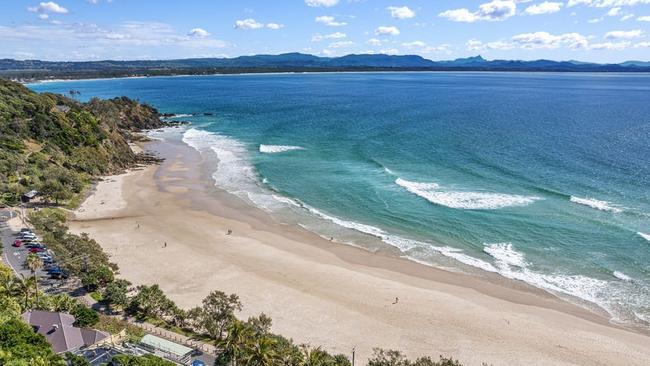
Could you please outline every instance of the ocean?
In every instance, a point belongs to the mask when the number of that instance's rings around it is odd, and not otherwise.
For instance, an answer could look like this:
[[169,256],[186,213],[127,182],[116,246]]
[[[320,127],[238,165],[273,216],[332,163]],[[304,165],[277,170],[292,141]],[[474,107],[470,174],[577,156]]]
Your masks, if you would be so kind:
[[127,95],[193,123],[178,137],[193,148],[218,159],[213,171],[214,184],[265,210],[277,220],[301,226],[324,237],[377,251],[377,237],[384,245],[398,248],[403,256],[425,264],[479,275],[488,272],[528,283],[584,306],[597,307],[609,313],[613,322],[650,328],[650,74],[500,73],[348,73],[203,76],[141,78],[38,83],[29,85],[33,90],[66,93],[72,89],[79,91],[81,100]]

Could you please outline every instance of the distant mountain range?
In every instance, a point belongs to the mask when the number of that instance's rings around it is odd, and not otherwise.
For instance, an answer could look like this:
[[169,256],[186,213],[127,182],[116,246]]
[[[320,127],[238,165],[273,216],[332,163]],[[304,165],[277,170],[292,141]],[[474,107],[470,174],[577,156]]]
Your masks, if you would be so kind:
[[650,61],[629,61],[617,64],[603,64],[573,61],[536,60],[532,61],[510,60],[487,60],[480,56],[444,61],[434,61],[415,55],[355,54],[338,57],[322,57],[299,53],[288,53],[277,55],[265,55],[243,56],[232,58],[197,58],[170,60],[100,61],[66,62],[31,60],[0,59],[0,77],[18,79],[74,78],[192,74],[266,72],[355,71],[495,71],[582,72],[650,72]]

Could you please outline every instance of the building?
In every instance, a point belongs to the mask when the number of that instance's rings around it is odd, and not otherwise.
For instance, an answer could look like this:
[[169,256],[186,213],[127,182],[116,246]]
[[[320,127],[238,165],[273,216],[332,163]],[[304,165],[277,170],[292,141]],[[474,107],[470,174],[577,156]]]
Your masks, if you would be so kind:
[[146,350],[157,356],[183,364],[189,364],[192,355],[195,351],[191,348],[167,340],[147,333],[140,341],[140,345]]
[[22,313],[23,319],[33,327],[35,331],[43,335],[51,345],[55,353],[62,353],[70,351],[74,351],[100,343],[105,340],[109,339],[110,335],[107,333],[92,329],[86,328],[79,328],[72,326],[75,321],[74,316],[65,313],[35,310]]

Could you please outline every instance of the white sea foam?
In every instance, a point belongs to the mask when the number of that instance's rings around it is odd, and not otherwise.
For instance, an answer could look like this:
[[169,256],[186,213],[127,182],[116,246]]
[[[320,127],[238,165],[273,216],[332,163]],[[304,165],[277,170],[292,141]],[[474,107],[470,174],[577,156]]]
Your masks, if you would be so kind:
[[613,206],[610,202],[599,200],[587,198],[582,198],[571,196],[570,198],[570,202],[590,207],[598,210],[616,213],[623,212],[620,208]]
[[265,145],[263,144],[259,146],[259,151],[262,153],[272,154],[273,153],[279,153],[298,150],[304,150],[304,148],[299,146],[281,145]]
[[613,274],[613,276],[621,280],[626,281],[632,281],[632,278],[625,274],[619,271],[614,271]]
[[414,182],[399,178],[394,182],[408,191],[425,199],[435,204],[458,209],[498,209],[506,207],[519,206],[524,206],[532,203],[542,198],[530,196],[496,193],[463,191],[456,191],[444,189],[436,183],[428,183]]
[[258,191],[256,183],[257,177],[253,165],[249,162],[248,154],[244,145],[237,140],[214,133],[206,131],[190,128],[184,133],[182,141],[200,152],[212,151],[216,156],[219,161],[216,170],[212,176],[217,186],[237,195],[248,197],[248,193]]
[[499,243],[495,244],[490,244],[483,248],[484,252],[488,254],[494,258],[498,263],[502,265],[513,266],[523,268],[527,266],[527,263],[524,258],[523,254],[514,250],[511,243]]
[[173,115],[166,118],[182,118],[191,117],[194,115],[192,114],[173,114]]
[[641,232],[637,232],[637,236],[638,235],[647,240],[648,241],[650,241],[650,234],[643,233]]

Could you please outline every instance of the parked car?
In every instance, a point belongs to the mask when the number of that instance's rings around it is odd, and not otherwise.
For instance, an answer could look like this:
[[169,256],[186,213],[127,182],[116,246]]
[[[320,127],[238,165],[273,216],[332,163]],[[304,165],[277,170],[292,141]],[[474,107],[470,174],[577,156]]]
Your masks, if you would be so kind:
[[37,247],[29,249],[29,252],[32,253],[37,253],[44,252],[45,250],[45,248],[40,248]]
[[20,233],[32,233],[31,229],[27,228],[21,228],[20,231]]
[[69,277],[68,273],[64,271],[59,269],[59,270],[52,271],[49,273],[51,278],[56,279],[66,279]]
[[30,242],[24,245],[26,246],[26,247],[31,249],[32,248],[45,248],[45,245],[41,244],[43,243],[35,242]]
[[23,243],[22,242],[20,239],[16,239],[13,243],[12,246],[17,247],[21,247]]

